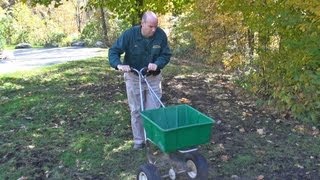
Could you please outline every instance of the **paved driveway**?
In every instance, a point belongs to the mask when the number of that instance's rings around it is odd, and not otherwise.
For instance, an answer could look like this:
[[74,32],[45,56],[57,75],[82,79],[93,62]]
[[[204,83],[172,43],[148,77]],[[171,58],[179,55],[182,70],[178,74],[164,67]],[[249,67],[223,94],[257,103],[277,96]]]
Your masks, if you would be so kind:
[[18,71],[23,70],[27,70],[40,67],[47,66],[55,64],[62,63],[69,61],[81,60],[93,57],[102,57],[100,56],[106,57],[107,53],[107,49],[97,48],[84,48],[66,47],[61,48],[37,49],[21,49],[6,51],[2,54],[6,59],[0,61],[0,73],[6,73]]

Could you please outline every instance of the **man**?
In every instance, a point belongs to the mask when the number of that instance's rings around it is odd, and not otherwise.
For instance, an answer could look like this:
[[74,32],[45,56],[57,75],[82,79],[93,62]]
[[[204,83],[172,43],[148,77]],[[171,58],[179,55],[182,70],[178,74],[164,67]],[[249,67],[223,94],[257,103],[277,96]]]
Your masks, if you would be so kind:
[[[147,68],[147,76],[146,78],[151,87],[160,99],[162,95],[161,84],[162,76],[161,69],[165,67],[170,60],[171,54],[168,44],[166,34],[162,29],[158,27],[158,19],[155,13],[147,10],[143,15],[140,26],[135,26],[125,31],[116,41],[109,50],[109,62],[112,67],[118,70],[125,72],[124,77],[129,107],[131,112],[131,124],[133,133],[134,149],[142,149],[144,146],[144,131],[140,115],[141,108],[139,84],[139,78],[137,74],[130,69],[133,68],[139,70],[143,68]],[[148,90],[147,85],[143,83],[143,88],[144,110],[158,108],[161,106],[160,105]],[[120,57],[124,53],[125,53],[123,62],[121,62]]]

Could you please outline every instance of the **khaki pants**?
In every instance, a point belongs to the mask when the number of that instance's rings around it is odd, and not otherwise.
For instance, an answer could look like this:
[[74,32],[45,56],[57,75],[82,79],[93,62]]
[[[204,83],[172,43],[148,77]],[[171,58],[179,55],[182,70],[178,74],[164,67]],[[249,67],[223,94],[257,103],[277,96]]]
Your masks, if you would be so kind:
[[[128,102],[131,114],[131,123],[133,135],[133,139],[135,144],[140,144],[144,142],[145,141],[144,130],[140,114],[141,108],[140,92],[139,85],[139,77],[133,73],[129,72],[124,74],[124,78],[126,86],[126,90],[127,94]],[[142,80],[142,91],[144,110],[159,108],[160,104],[156,98],[152,95],[143,79]],[[161,84],[162,77],[161,72],[160,74],[155,76],[151,75],[146,78],[151,87],[160,99],[162,95],[162,91]]]

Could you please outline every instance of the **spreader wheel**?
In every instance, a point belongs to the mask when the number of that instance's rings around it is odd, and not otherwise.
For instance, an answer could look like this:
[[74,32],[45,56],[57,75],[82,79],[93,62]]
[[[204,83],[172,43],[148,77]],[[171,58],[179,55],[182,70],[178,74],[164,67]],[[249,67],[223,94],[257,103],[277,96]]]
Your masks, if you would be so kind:
[[187,168],[187,174],[189,179],[201,180],[205,180],[208,179],[208,165],[206,159],[200,154],[196,152],[189,152],[191,153],[186,153],[185,158],[185,160]]
[[148,164],[141,165],[138,171],[137,176],[137,180],[161,180],[161,177],[159,172],[156,166],[152,164],[148,163]]

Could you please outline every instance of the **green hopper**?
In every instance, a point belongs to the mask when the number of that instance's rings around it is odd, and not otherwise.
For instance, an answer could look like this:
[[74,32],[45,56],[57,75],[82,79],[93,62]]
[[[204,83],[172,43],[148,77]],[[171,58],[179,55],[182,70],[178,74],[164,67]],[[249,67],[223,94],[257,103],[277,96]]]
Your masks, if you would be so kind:
[[143,123],[145,130],[147,139],[160,148],[162,151],[167,153],[172,152],[179,150],[188,149],[196,146],[202,144],[209,142],[211,138],[212,126],[215,121],[197,110],[186,104],[182,104],[180,105],[170,106],[157,109],[147,110],[141,112]]

